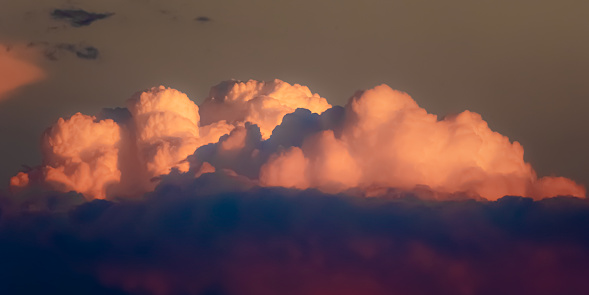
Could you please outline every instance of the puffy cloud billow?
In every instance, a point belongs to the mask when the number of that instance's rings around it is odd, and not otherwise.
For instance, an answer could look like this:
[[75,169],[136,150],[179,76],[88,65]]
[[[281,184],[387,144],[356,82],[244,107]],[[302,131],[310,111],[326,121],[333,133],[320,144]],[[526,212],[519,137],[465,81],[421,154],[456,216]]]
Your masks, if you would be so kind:
[[547,177],[538,179],[532,167],[523,160],[523,149],[521,145],[490,129],[480,115],[469,111],[439,119],[422,108],[406,93],[396,91],[385,85],[366,91],[357,93],[345,107],[345,118],[340,129],[322,131],[309,135],[300,146],[291,147],[276,154],[261,168],[260,181],[267,185],[303,188],[313,187],[328,191],[340,191],[346,188],[379,186],[410,189],[420,185],[425,185],[436,191],[445,193],[462,192],[473,194],[489,199],[496,199],[506,195],[526,196],[539,199],[559,195],[585,196],[584,188],[565,178]]
[[586,197],[584,187],[565,177],[538,177],[532,167],[523,160],[523,146],[491,130],[479,114],[468,111],[440,119],[422,108],[407,94],[383,85],[356,93],[344,107],[329,105],[326,100],[303,86],[276,80],[267,82],[253,81],[242,82],[231,80],[215,85],[200,107],[180,91],[160,86],[135,94],[124,109],[106,110],[96,117],[77,114],[69,119],[61,119],[45,133],[43,141],[44,161],[40,167],[28,172],[22,172],[11,179],[13,191],[22,191],[31,186],[40,186],[64,192],[73,191],[81,193],[89,199],[137,196],[154,189],[163,177],[176,170],[185,182],[203,175],[203,166],[209,170],[222,171],[256,185],[303,189],[315,188],[327,193],[360,192],[365,196],[380,195],[390,189],[413,190],[419,188],[430,192],[429,196],[440,199],[457,196],[495,200],[508,194],[539,199],[556,196]]
[[314,113],[321,113],[331,107],[324,98],[312,93],[309,88],[298,84],[292,85],[279,80],[261,82],[253,80],[242,82],[230,80],[220,83],[212,88],[209,95],[201,106],[203,124],[211,124],[222,120],[232,123],[243,123],[248,122],[258,125],[263,138],[269,138],[274,128],[281,123],[283,116],[299,108],[307,109]]

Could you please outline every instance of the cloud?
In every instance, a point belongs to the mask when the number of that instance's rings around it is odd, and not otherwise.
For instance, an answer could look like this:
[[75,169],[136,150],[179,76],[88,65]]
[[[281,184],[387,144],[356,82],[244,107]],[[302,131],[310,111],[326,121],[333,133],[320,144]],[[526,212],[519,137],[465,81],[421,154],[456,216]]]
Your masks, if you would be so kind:
[[306,136],[301,145],[276,154],[261,168],[260,181],[264,185],[304,188],[313,187],[328,191],[341,191],[347,188],[380,186],[409,189],[424,184],[435,191],[449,193],[458,192],[473,193],[489,199],[497,199],[508,194],[537,198],[560,195],[586,196],[584,188],[565,178],[549,177],[538,179],[532,167],[523,160],[523,147],[517,142],[510,142],[508,138],[491,130],[480,115],[469,111],[439,119],[422,108],[406,93],[396,91],[385,85],[366,91],[357,93],[345,107],[345,117],[340,129],[316,132]]
[[[344,107],[324,105],[325,100],[299,87],[277,80],[270,82],[225,82],[212,88],[210,97],[199,107],[182,92],[161,86],[138,92],[128,100],[125,108],[105,109],[95,116],[79,114],[60,119],[43,133],[43,163],[11,178],[11,191],[0,193],[0,294],[34,293],[123,294],[171,295],[180,294],[412,294],[585,294],[589,287],[587,283],[589,256],[589,203],[581,186],[563,177],[538,178],[530,165],[524,162],[522,146],[491,130],[479,115],[468,111],[439,119],[418,106],[410,96],[383,85],[355,94]],[[529,197],[502,196],[516,194]]]
[[107,18],[115,14],[113,13],[94,13],[79,9],[56,9],[52,11],[51,15],[54,19],[61,20],[65,20],[69,22],[72,27],[78,27],[87,26],[91,24],[95,21]]
[[65,54],[70,53],[75,54],[75,56],[81,59],[92,60],[96,60],[99,56],[99,50],[95,47],[82,43],[77,44],[69,43],[60,43],[38,42],[29,42],[26,47],[35,47],[39,48],[43,50],[43,56],[47,59],[52,61],[56,61],[60,59],[65,52]]
[[31,58],[27,58],[23,54],[27,52],[14,52],[17,51],[13,46],[7,46],[4,48],[0,44],[0,100],[6,97],[11,92],[23,86],[37,82],[45,78],[46,74],[40,67],[31,62]]
[[133,169],[132,173],[137,173],[143,169],[146,173],[143,186],[152,186],[146,182],[156,177],[170,173],[172,168],[185,172],[189,169],[189,164],[184,160],[194,152],[199,145],[199,118],[198,107],[184,94],[176,90],[161,86],[142,93],[138,93],[128,101],[127,105],[133,120],[133,135],[136,141],[136,149],[139,160],[139,170]]
[[212,20],[212,19],[206,16],[199,16],[198,18],[197,16],[194,20],[202,23],[211,22]]
[[43,165],[29,172],[22,172],[11,179],[12,189],[18,191],[30,184],[35,185],[40,184],[59,191],[75,191],[83,194],[89,198],[103,198],[121,195],[134,196],[153,189],[156,183],[152,179],[168,173],[174,168],[187,172],[189,164],[184,161],[199,145],[198,120],[199,122],[198,108],[186,95],[176,90],[163,87],[155,87],[147,91],[138,93],[128,100],[128,109],[103,110],[99,118],[76,114],[69,119],[61,119],[45,132],[42,148],[44,152]]
[[121,172],[118,167],[119,163],[119,149],[118,144],[121,138],[119,125],[111,120],[105,120],[97,121],[96,118],[77,113],[67,120],[62,118],[44,133],[42,142],[43,156],[44,162],[42,166],[28,172],[21,172],[11,179],[12,189],[18,191],[24,189],[30,185],[41,184],[50,188],[65,192],[74,191],[97,198],[106,198],[108,186],[118,183],[121,178]]
[[[140,200],[115,202],[100,200],[78,204],[75,195],[51,194],[52,203],[71,204],[51,209],[39,206],[23,210],[3,210],[0,220],[0,272],[2,276],[0,291],[4,294],[27,293],[142,294],[166,295],[171,294],[421,294],[584,294],[588,289],[589,241],[586,234],[589,222],[589,204],[586,199],[556,198],[539,201],[516,197],[505,197],[493,202],[461,201],[424,201],[413,198],[410,193],[391,198],[357,198],[281,188],[263,188],[245,189],[222,174],[210,173],[185,185],[164,184]],[[223,192],[201,193],[207,185],[226,188]]]
[[279,80],[261,82],[252,80],[245,82],[231,80],[220,83],[212,88],[209,95],[201,105],[202,121],[204,125],[223,120],[233,124],[248,122],[259,125],[263,139],[269,138],[274,128],[281,123],[284,116],[298,108],[305,108],[314,113],[321,113],[330,108],[331,106],[326,99],[312,93],[307,87],[296,84],[292,85]]
[[[538,177],[532,167],[523,160],[523,146],[491,130],[479,114],[467,111],[440,119],[422,108],[407,94],[383,85],[356,93],[344,107],[331,107],[323,97],[313,93],[306,87],[277,80],[266,82],[253,81],[241,82],[230,80],[214,86],[200,108],[180,91],[161,86],[137,93],[128,101],[126,109],[105,110],[96,118],[79,114],[68,120],[61,119],[53,128],[43,149],[47,151],[42,167],[27,172],[21,172],[10,180],[14,191],[18,191],[39,183],[56,190],[80,192],[88,198],[114,198],[122,196],[138,196],[153,189],[162,181],[178,178],[174,183],[189,182],[212,171],[229,175],[250,186],[273,186],[302,189],[314,188],[327,193],[343,193],[359,196],[385,196],[398,191],[411,191],[426,199],[462,199],[466,198],[495,200],[507,195],[521,196],[539,199],[562,195],[585,198],[585,188],[566,177]],[[83,120],[87,130],[65,122]],[[61,153],[62,149],[76,152]],[[60,161],[52,160],[58,154]],[[56,139],[69,138],[67,142]]]
[[98,49],[92,46],[88,46],[71,44],[62,43],[56,45],[55,48],[62,50],[68,51],[72,53],[75,53],[78,58],[85,59],[95,59],[98,57],[99,53]]

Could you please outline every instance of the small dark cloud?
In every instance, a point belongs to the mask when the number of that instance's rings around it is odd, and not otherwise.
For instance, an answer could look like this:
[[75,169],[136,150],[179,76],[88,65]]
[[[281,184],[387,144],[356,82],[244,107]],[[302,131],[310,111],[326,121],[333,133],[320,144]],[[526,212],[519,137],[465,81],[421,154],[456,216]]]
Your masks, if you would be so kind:
[[203,22],[208,22],[212,21],[212,19],[206,16],[201,16],[197,17],[193,20],[200,22],[205,23]]
[[89,12],[79,9],[71,10],[65,9],[55,9],[50,15],[55,19],[62,20],[66,20],[74,27],[88,26],[95,21],[107,18],[115,14],[113,13],[95,13]]
[[75,51],[76,56],[83,59],[95,59],[98,57],[99,53],[98,49],[94,48],[96,47],[89,46],[87,47],[80,48]]
[[46,42],[29,42],[26,47],[37,47],[43,49],[43,54],[45,58],[52,61],[56,61],[60,59],[63,53],[70,53],[75,54],[76,57],[83,59],[88,59],[93,60],[98,58],[99,54],[99,50],[95,47],[82,44],[66,43],[57,43],[57,44]]

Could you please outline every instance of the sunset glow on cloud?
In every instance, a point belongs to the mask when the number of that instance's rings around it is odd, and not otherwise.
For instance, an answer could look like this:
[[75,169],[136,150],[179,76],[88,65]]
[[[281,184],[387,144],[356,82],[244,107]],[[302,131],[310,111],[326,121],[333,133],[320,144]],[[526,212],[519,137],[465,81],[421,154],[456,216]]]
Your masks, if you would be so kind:
[[0,288],[2,294],[35,294],[39,293],[176,295],[181,294],[318,294],[425,294],[585,294],[589,243],[586,238],[589,210],[584,187],[565,177],[537,177],[530,164],[523,161],[523,146],[490,129],[480,115],[469,111],[440,118],[419,107],[409,95],[384,85],[356,93],[345,106],[328,106],[325,100],[302,87],[276,80],[271,82],[224,82],[216,86],[200,108],[182,92],[161,86],[138,92],[126,101],[126,108],[104,109],[93,117],[79,113],[58,120],[42,136],[43,163],[19,173],[10,180],[10,192],[0,191],[0,270],[4,275]]
[[1,152],[0,185],[0,295],[561,295],[589,295],[589,115],[589,66],[589,1],[570,0],[558,1],[379,1],[190,1],[0,0],[0,148]]
[[46,75],[42,69],[16,54],[7,50],[4,50],[0,43],[0,100],[6,97],[8,93],[21,87],[38,81],[46,77]]
[[305,108],[314,113],[321,113],[331,107],[324,98],[312,93],[308,87],[297,84],[292,85],[279,80],[264,82],[250,80],[246,82],[230,81],[222,82],[211,89],[209,96],[201,106],[202,123],[206,125],[224,120],[230,123],[243,123],[248,122],[259,125],[263,139],[269,138],[274,128],[281,123],[284,116],[298,108]]
[[[346,118],[339,138],[330,130],[315,134],[306,139],[301,148],[295,147],[274,157],[262,169],[261,182],[268,185],[303,188],[314,187],[328,191],[357,187],[381,186],[410,189],[419,185],[426,185],[438,192],[471,192],[486,198],[494,200],[506,195],[515,195],[536,198],[560,195],[571,195],[584,198],[585,193],[582,187],[567,179],[551,177],[538,179],[532,167],[522,159],[524,151],[521,145],[496,132],[491,131],[479,114],[467,111],[460,114],[439,119],[418,106],[409,95],[392,89],[384,84],[364,92],[360,92],[350,100],[346,107]],[[303,172],[300,180],[293,184],[292,170]]]
[[137,195],[154,189],[162,176],[169,174],[173,169],[194,179],[202,175],[200,171],[204,164],[211,171],[227,171],[263,186],[277,186],[300,189],[315,188],[325,192],[334,193],[355,189],[368,192],[377,188],[393,188],[407,190],[424,187],[440,194],[439,198],[455,193],[494,200],[509,194],[539,199],[561,195],[585,197],[585,189],[571,180],[560,177],[537,177],[531,165],[523,161],[523,146],[491,130],[479,114],[468,111],[441,119],[423,109],[407,94],[383,85],[355,94],[344,107],[331,107],[326,100],[303,86],[289,84],[279,80],[264,83],[251,80],[247,82],[227,81],[214,87],[200,108],[181,92],[161,86],[136,94],[127,102],[126,117],[105,114],[101,119],[78,114],[67,120],[61,119],[45,133],[43,144],[44,161],[42,166],[33,171],[20,173],[10,181],[14,189],[22,189],[31,184],[39,184],[64,192],[72,190],[83,194],[88,198],[105,198]]

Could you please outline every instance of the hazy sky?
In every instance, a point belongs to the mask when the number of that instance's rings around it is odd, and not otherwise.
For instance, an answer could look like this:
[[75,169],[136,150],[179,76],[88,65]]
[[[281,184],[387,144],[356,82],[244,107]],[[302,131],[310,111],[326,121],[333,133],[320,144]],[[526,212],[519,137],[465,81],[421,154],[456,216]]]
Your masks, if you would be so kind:
[[[17,172],[22,164],[34,165],[40,162],[38,144],[41,132],[58,118],[78,112],[96,114],[104,107],[124,106],[124,101],[136,91],[161,84],[181,90],[199,104],[206,96],[211,86],[228,79],[279,79],[308,86],[334,104],[343,105],[356,90],[370,88],[381,83],[409,93],[425,109],[441,116],[467,109],[480,113],[494,130],[522,143],[526,152],[525,157],[541,175],[557,174],[589,185],[589,117],[584,113],[589,105],[589,20],[586,16],[589,2],[574,0],[552,1],[469,1],[465,0],[435,1],[404,0],[400,1],[271,1],[190,1],[186,0],[154,1],[143,0],[65,1],[0,0],[0,44],[11,46],[11,52],[22,51],[39,56],[33,61],[47,73],[44,80],[26,87],[0,100],[0,124],[2,163],[0,174],[4,188],[9,177]],[[67,21],[51,19],[51,12],[57,8],[116,13],[110,17],[82,27],[72,27]],[[76,48],[93,47],[100,51],[96,60],[79,58],[59,44],[73,44]],[[212,19],[206,22],[194,20],[203,16]],[[48,51],[53,60],[44,57]],[[9,54],[1,47],[0,54]]]

